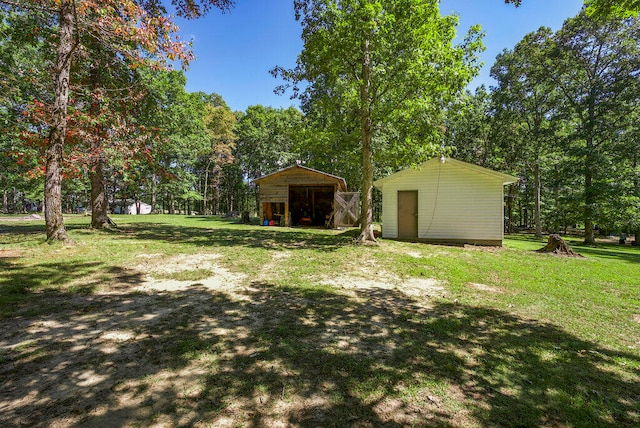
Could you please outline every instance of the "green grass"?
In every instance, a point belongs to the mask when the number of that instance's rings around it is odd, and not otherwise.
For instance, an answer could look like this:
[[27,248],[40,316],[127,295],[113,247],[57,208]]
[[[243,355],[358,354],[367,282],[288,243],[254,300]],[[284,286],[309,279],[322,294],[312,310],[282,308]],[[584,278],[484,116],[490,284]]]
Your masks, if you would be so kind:
[[[0,420],[8,425],[44,419],[53,424],[60,413],[75,413],[59,398],[60,391],[78,389],[75,395],[86,403],[107,403],[107,413],[79,412],[77,424],[96,425],[109,422],[109,414],[120,415],[122,425],[144,425],[150,421],[170,425],[272,425],[277,422],[308,426],[510,426],[516,421],[521,426],[636,426],[640,425],[640,249],[615,245],[585,247],[575,240],[569,242],[585,259],[562,258],[533,252],[545,243],[524,234],[507,238],[503,249],[449,247],[381,240],[377,246],[353,246],[353,231],[245,226],[218,217],[153,215],[149,216],[114,216],[119,230],[97,232],[88,228],[88,217],[71,216],[64,219],[75,246],[45,243],[43,221],[0,222],[0,323],[5,335],[0,342],[0,373],[5,373],[7,390],[17,400],[33,390],[46,399],[11,407]],[[172,260],[208,255],[239,282],[233,289],[225,276],[217,289],[202,285],[217,271],[196,264],[165,270]],[[51,368],[61,360],[69,361],[71,373],[88,369],[102,381],[92,386],[78,386],[68,372],[61,371],[58,380],[39,385],[37,372],[58,373]],[[158,281],[169,279],[187,284],[187,288],[168,291],[133,289],[151,277]],[[113,346],[100,332],[117,330],[131,332]],[[122,404],[128,400],[149,409],[148,415]]]

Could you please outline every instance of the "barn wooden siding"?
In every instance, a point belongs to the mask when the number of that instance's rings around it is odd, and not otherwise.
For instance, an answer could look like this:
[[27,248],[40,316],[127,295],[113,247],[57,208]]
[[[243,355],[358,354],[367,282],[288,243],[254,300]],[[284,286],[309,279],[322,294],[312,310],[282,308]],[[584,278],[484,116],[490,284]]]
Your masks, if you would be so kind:
[[376,181],[375,185],[382,190],[382,238],[398,238],[398,191],[418,191],[418,239],[430,242],[464,243],[484,245],[502,245],[504,216],[503,185],[517,180],[516,178],[448,158],[443,164],[439,159],[433,159],[415,169],[402,171],[384,179]]
[[262,220],[264,215],[263,208],[263,203],[284,203],[284,225],[290,224],[290,217],[289,194],[290,186],[301,187],[320,187],[325,186],[332,187],[334,194],[338,191],[343,192],[347,190],[345,180],[339,177],[299,165],[295,165],[257,179],[253,182],[260,186],[259,195],[259,215]]

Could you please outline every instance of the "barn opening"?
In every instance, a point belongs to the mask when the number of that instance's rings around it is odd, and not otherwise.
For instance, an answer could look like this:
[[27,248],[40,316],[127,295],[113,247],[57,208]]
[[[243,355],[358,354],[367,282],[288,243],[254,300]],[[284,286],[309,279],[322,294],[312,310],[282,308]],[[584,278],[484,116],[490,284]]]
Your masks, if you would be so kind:
[[279,202],[263,202],[262,206],[263,216],[263,221],[267,221],[269,225],[284,225],[285,219],[285,203]]
[[292,225],[305,225],[324,226],[330,215],[333,209],[334,191],[334,186],[301,186],[289,185],[289,208]]
[[262,223],[267,225],[344,227],[351,226],[357,217],[357,212],[359,208],[357,194],[347,192],[346,182],[343,178],[296,164],[256,179],[254,183],[259,186],[258,208]]

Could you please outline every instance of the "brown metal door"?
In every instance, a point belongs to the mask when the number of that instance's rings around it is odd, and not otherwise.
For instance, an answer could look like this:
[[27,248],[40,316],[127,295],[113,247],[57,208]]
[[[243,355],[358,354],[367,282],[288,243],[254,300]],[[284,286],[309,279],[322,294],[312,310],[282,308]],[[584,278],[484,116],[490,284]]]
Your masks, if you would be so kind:
[[398,238],[403,239],[418,239],[418,191],[398,191]]

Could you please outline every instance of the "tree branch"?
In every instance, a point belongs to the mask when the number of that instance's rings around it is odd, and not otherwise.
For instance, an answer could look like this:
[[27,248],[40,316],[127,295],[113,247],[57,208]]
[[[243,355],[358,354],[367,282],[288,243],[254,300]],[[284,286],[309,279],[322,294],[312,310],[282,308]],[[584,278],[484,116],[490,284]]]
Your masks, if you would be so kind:
[[58,9],[52,8],[47,8],[43,6],[38,6],[32,4],[28,5],[21,2],[9,0],[0,0],[0,5],[5,5],[16,8],[34,11],[40,11],[50,13],[56,13]]

